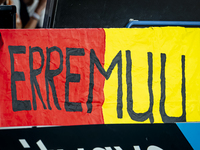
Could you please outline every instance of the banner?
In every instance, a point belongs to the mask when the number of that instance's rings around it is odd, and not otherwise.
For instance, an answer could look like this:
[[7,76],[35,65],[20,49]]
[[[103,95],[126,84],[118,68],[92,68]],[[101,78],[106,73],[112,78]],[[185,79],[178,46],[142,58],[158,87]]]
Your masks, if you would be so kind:
[[119,29],[49,29],[27,30],[0,30],[0,98],[0,126],[25,126],[48,125],[75,125],[98,124],[145,123],[195,122],[200,120],[200,115],[199,111],[200,103],[199,99],[200,71],[199,61],[200,33],[200,28],[166,27],[155,27],[153,28]]

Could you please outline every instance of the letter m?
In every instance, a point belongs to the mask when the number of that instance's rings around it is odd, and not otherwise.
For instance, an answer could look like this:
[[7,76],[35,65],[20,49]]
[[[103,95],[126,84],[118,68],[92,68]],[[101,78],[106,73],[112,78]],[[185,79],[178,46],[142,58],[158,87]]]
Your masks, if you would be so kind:
[[94,64],[95,64],[101,74],[108,80],[113,70],[117,63],[118,65],[118,84],[117,101],[117,108],[118,118],[122,118],[122,62],[121,51],[118,52],[118,53],[112,61],[107,71],[105,71],[96,55],[94,50],[92,49],[91,48],[90,55],[90,75],[89,92],[87,104],[88,110],[87,112],[90,113],[92,112],[92,106],[93,96],[94,78]]

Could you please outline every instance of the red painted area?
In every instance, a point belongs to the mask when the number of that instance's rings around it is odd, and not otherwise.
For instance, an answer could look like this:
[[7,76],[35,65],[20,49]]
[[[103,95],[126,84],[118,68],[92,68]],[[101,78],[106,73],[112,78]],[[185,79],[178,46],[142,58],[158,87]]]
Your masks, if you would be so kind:
[[[47,125],[73,125],[96,124],[103,124],[102,106],[104,99],[103,88],[105,79],[99,72],[95,65],[94,73],[93,108],[91,113],[87,113],[87,108],[86,104],[88,97],[89,89],[90,67],[90,49],[94,49],[97,56],[102,64],[104,63],[105,43],[105,34],[103,29],[54,29],[52,30],[40,29],[38,30],[0,30],[1,35],[4,41],[4,44],[1,49],[0,54],[0,99],[0,126],[24,126]],[[63,55],[63,69],[61,73],[53,78],[55,85],[58,100],[61,110],[58,110],[54,104],[54,102],[50,85],[49,88],[49,92],[50,104],[53,110],[49,110],[47,106],[47,96],[45,80],[46,61],[47,59],[46,49],[54,46],[58,46],[61,50]],[[43,50],[44,58],[44,65],[41,74],[37,75],[37,81],[38,81],[42,97],[47,109],[44,108],[35,89],[37,109],[33,111],[32,98],[32,93],[30,79],[29,52],[29,47],[39,47]],[[17,100],[30,100],[31,104],[31,110],[18,111],[14,112],[12,108],[11,83],[11,64],[8,46],[26,46],[26,54],[14,54],[14,70],[16,71],[23,72],[25,76],[25,81],[16,81]],[[70,56],[70,73],[79,74],[81,77],[80,82],[69,82],[69,102],[77,102],[82,103],[83,112],[69,112],[64,109],[65,95],[66,69],[66,48],[83,48],[85,52],[85,56]],[[59,55],[55,50],[50,57],[50,69],[53,70],[59,68],[60,62]],[[41,58],[39,53],[35,52],[33,55],[33,69],[38,69],[41,65]]]

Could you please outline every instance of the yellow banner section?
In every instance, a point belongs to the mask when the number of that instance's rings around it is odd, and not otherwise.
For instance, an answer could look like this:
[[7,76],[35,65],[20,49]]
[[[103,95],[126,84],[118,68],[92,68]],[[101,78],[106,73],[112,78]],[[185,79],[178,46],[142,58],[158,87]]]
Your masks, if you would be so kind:
[[184,122],[191,122],[200,121],[200,38],[200,28],[168,27],[154,27],[152,28],[112,29],[105,29],[106,37],[105,68],[106,71],[110,68],[111,72],[110,76],[105,82],[104,91],[105,97],[105,101],[103,105],[103,112],[105,124],[128,123],[151,123]]

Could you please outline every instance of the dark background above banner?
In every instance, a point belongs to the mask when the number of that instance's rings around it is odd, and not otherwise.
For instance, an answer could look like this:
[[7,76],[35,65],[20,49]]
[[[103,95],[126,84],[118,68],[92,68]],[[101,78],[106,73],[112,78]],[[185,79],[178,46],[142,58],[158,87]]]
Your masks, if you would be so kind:
[[[81,1],[83,0],[48,0],[52,3],[47,6],[45,26],[43,27],[66,28],[111,28],[109,27],[120,28],[125,27],[131,17],[136,20],[145,20],[174,21],[200,21],[200,10],[199,8],[200,4],[200,0],[169,0],[165,1],[161,0],[122,0],[103,0],[99,1],[87,0]],[[51,16],[51,10],[53,13]],[[46,21],[49,21],[48,25]]]
[[176,124],[134,124],[130,125],[126,124],[127,125],[96,125],[76,126],[54,127],[48,127],[16,129],[0,129],[0,149],[5,150],[18,149],[16,150],[24,149],[28,143],[29,147],[25,149],[39,150],[43,147],[49,150],[51,149],[80,150],[120,150],[120,148],[123,150],[133,150],[139,148],[142,150],[146,150],[151,147],[157,148],[157,150],[192,150],[192,148]]

